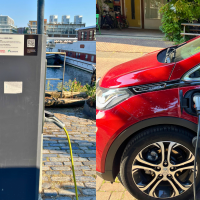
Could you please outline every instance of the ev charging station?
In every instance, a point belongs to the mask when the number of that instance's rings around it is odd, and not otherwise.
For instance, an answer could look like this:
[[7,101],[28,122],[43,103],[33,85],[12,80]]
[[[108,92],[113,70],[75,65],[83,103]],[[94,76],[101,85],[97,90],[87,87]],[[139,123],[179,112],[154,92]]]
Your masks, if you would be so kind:
[[38,200],[39,188],[42,139],[41,140],[42,135],[44,111],[44,97],[45,91],[46,69],[45,65],[46,53],[46,36],[42,34],[29,35],[11,34],[0,34],[0,116],[0,200]]

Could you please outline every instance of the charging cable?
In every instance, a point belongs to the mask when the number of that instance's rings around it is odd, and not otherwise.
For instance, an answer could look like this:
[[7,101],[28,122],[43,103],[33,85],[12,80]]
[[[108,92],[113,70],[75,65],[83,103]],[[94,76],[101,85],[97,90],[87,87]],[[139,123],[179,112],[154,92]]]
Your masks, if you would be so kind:
[[197,137],[193,138],[192,142],[193,144],[194,147],[195,145],[195,152],[194,167],[194,179],[193,177],[194,181],[193,188],[194,196],[194,200],[197,200],[196,193],[196,169],[197,155],[199,146],[199,142],[200,128],[199,129],[200,123],[200,94],[196,94],[193,98],[193,100],[195,104],[195,108],[197,113],[198,119],[198,124]]
[[76,200],[78,200],[78,193],[76,181],[74,166],[73,157],[72,149],[70,140],[69,135],[65,127],[65,124],[57,118],[55,117],[53,113],[46,111],[44,111],[44,116],[45,114],[44,118],[45,120],[43,121],[47,122],[51,122],[57,125],[59,128],[64,129],[65,132],[67,137],[70,150],[71,161],[73,176],[75,188],[76,198]]

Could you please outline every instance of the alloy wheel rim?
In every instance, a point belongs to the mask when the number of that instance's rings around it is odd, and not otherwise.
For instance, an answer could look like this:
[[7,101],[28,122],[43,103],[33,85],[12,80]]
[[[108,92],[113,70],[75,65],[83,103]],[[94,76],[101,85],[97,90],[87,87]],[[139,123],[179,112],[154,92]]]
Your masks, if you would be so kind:
[[170,141],[162,141],[160,142],[152,143],[140,151],[137,155],[133,162],[132,167],[132,177],[137,187],[144,193],[152,197],[157,198],[163,198],[163,199],[175,197],[180,195],[186,191],[191,187],[193,183],[194,163],[194,155],[189,149],[182,145],[178,143]]

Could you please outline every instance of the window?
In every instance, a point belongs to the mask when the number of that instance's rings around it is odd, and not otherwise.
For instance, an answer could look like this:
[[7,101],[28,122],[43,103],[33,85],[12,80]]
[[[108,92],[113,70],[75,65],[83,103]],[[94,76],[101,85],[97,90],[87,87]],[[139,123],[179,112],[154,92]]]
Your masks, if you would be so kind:
[[88,60],[88,54],[85,55],[85,60]]
[[80,54],[79,52],[78,58],[80,58]]
[[70,52],[68,52],[68,56],[70,56]]
[[84,32],[84,38],[86,41],[87,37],[87,32]]
[[90,31],[90,35],[89,39],[92,40],[93,36],[93,31]]
[[84,36],[84,32],[81,32],[81,40],[83,40]]
[[91,56],[91,62],[94,62],[94,56],[95,55]]
[[32,22],[32,25],[36,25],[36,22]]
[[198,65],[198,66],[190,70],[186,73],[182,79],[182,80],[187,81],[200,81],[200,65]]
[[78,58],[78,53],[76,53],[76,58]]

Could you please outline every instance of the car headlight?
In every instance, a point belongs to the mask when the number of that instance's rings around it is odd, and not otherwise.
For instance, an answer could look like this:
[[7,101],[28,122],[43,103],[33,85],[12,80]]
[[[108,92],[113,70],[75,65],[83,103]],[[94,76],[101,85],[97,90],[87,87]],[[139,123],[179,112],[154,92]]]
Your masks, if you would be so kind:
[[123,101],[129,98],[129,97],[133,95],[133,93],[127,88],[112,89],[102,88],[97,85],[96,98],[96,105],[97,109],[102,110],[108,109],[113,107]]

